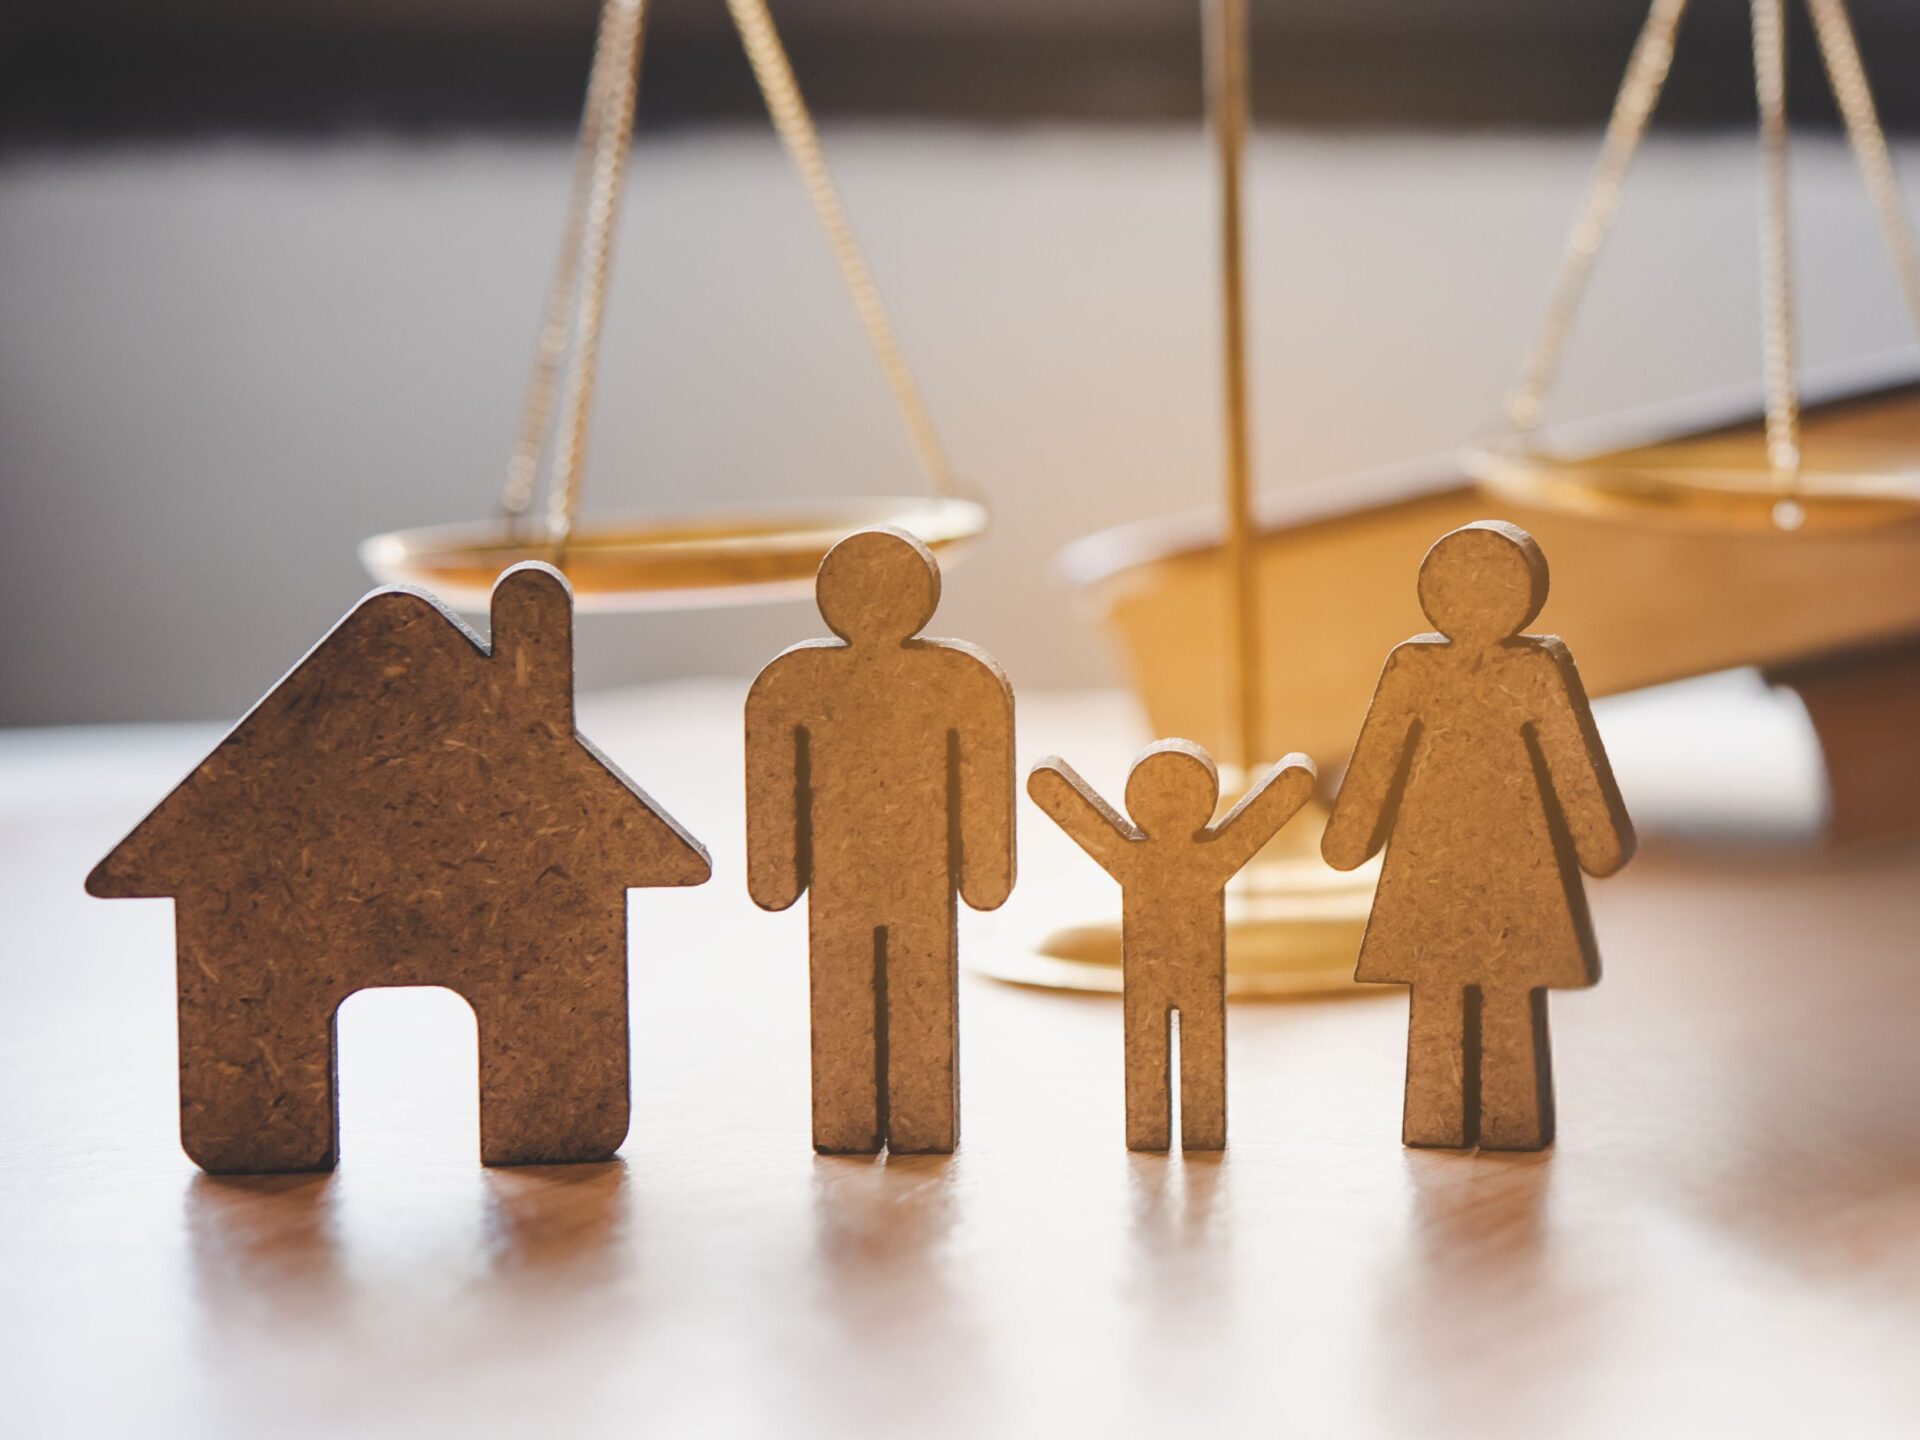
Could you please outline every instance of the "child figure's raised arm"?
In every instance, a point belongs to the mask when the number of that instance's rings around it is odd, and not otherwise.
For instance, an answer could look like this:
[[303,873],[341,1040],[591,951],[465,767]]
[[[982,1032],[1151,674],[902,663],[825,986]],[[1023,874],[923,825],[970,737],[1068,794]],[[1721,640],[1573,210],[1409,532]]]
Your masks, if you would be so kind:
[[1035,764],[1029,774],[1027,789],[1033,800],[1060,828],[1115,878],[1120,880],[1129,845],[1139,833],[1092,789],[1063,759],[1049,756]]
[[1229,812],[1214,828],[1214,839],[1210,848],[1224,872],[1223,881],[1238,872],[1298,811],[1312,794],[1317,774],[1309,757],[1295,752],[1282,758]]
[[1557,638],[1545,638],[1539,647],[1550,662],[1554,682],[1548,686],[1532,730],[1581,868],[1599,878],[1620,871],[1635,852],[1636,837],[1591,714],[1589,703],[1569,651]]
[[1389,655],[1322,838],[1322,855],[1334,869],[1353,870],[1379,851],[1386,842],[1397,806],[1405,759],[1418,738],[1416,713],[1406,661],[1415,646],[1440,642],[1436,638],[1404,642]]

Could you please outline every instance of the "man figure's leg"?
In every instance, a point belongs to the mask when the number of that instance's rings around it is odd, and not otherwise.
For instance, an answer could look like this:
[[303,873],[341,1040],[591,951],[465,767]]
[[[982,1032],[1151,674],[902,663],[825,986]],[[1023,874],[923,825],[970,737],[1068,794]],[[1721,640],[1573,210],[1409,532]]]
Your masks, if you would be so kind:
[[936,909],[929,905],[920,918],[889,924],[881,934],[887,1092],[885,1125],[889,1149],[896,1153],[951,1152],[957,1144],[959,1129],[958,1092],[957,963],[952,896]]
[[813,1136],[816,1150],[825,1153],[876,1153],[886,1139],[884,1047],[878,1002],[880,935],[870,924],[836,922],[835,907],[816,894],[810,903],[810,986]]

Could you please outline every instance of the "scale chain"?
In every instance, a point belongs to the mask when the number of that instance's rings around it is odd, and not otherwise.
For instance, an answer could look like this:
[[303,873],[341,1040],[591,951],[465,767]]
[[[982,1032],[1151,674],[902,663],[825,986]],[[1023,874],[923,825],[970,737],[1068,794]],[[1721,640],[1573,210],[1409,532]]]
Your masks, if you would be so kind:
[[828,170],[818,134],[765,0],[727,0],[728,10],[738,30],[772,122],[801,179],[818,224],[827,239],[842,278],[920,462],[935,492],[944,497],[955,493],[954,477],[932,422],[898,344],[885,305],[849,223],[842,200]]
[[569,368],[553,462],[553,484],[548,505],[548,532],[561,555],[575,523],[605,309],[612,236],[620,202],[635,113],[646,0],[608,0],[616,13],[607,38],[613,52],[604,99],[606,110],[594,154],[592,182],[584,221],[574,325],[572,362]]
[[1790,491],[1797,486],[1801,465],[1789,197],[1789,139],[1786,99],[1784,0],[1751,0],[1754,67],[1762,152],[1764,194],[1760,241],[1766,448],[1776,485]]
[[[1623,181],[1664,88],[1686,0],[1653,0],[1615,99],[1599,161],[1569,236],[1544,317],[1503,406],[1511,430],[1523,436],[1538,427],[1595,260],[1617,213]],[[1797,486],[1801,461],[1787,182],[1788,132],[1786,105],[1784,0],[1750,0],[1756,91],[1760,119],[1764,183],[1760,230],[1767,447],[1770,466],[1783,489]],[[1916,329],[1920,331],[1920,260],[1844,0],[1806,0],[1832,89]]]
[[[620,202],[635,113],[646,0],[605,0],[579,135],[563,245],[539,338],[518,441],[510,459],[500,504],[514,525],[534,502],[560,364],[568,362],[561,419],[550,468],[547,531],[560,555],[576,523],[607,288],[612,234]],[[794,163],[923,469],[937,495],[952,496],[958,488],[931,421],[893,332],[885,307],[825,162],[818,135],[764,0],[726,0],[770,116]]]
[[1524,358],[1519,376],[1506,398],[1505,411],[1513,430],[1524,433],[1537,428],[1564,354],[1566,342],[1595,263],[1618,210],[1624,180],[1664,88],[1673,56],[1675,34],[1689,0],[1654,0],[1632,52],[1608,122],[1599,159],[1575,223],[1565,243],[1565,251],[1537,337]]
[[546,446],[559,374],[572,335],[579,260],[603,127],[604,99],[616,50],[609,33],[618,18],[618,5],[608,3],[600,13],[588,88],[575,147],[567,214],[525,401],[520,435],[510,458],[500,505],[514,529],[530,507],[540,484],[540,463]]
[[1877,217],[1916,331],[1920,333],[1920,260],[1886,138],[1863,67],[1853,29],[1843,0],[1807,0],[1826,71],[1871,203]]

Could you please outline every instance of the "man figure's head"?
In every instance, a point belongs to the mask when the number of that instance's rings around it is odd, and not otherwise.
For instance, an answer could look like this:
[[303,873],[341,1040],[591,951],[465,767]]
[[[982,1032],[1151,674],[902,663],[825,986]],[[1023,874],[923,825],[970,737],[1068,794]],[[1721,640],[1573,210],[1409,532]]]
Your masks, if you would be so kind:
[[837,543],[823,559],[816,582],[816,603],[828,627],[851,646],[897,645],[913,637],[931,619],[939,601],[941,582],[937,562],[925,546],[902,530],[875,528],[856,532]]

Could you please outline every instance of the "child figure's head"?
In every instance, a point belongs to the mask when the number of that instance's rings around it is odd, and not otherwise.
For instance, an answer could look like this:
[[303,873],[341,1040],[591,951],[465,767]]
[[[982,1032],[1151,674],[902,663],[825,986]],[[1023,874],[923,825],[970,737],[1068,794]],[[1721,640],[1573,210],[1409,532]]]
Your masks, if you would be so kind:
[[1135,759],[1125,787],[1126,807],[1135,826],[1152,837],[1192,835],[1210,823],[1219,799],[1219,782],[1216,768],[1206,751],[1186,740],[1170,739],[1150,745]]
[[1423,560],[1418,579],[1419,602],[1431,623],[1450,640],[1475,645],[1495,644],[1517,634],[1537,616],[1547,597],[1548,575],[1544,556],[1530,535],[1518,527],[1503,521],[1479,521],[1452,531],[1435,542]]

